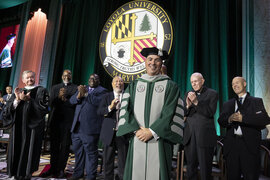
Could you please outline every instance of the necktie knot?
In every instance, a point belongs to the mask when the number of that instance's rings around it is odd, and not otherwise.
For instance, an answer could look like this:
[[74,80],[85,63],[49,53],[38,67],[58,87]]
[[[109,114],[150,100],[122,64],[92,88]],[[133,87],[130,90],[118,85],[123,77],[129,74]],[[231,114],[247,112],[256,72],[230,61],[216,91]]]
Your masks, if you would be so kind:
[[240,104],[243,104],[243,97],[239,97],[239,100]]
[[94,89],[95,88],[89,88],[88,93],[90,94]]

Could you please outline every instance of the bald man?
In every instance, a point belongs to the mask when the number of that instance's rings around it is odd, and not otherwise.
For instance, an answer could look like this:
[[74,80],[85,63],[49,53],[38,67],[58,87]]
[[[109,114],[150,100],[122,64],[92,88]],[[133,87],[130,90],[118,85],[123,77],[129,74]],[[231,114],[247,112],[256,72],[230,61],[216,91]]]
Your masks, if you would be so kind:
[[214,122],[214,117],[217,107],[218,95],[216,91],[212,89],[205,87],[204,84],[205,81],[201,73],[196,72],[192,74],[190,80],[193,90],[186,93],[185,98],[185,116],[184,141],[183,143],[185,147],[184,148],[187,161],[187,175],[188,179],[197,179],[198,165],[200,166],[200,170],[201,180],[208,180],[212,179],[211,175],[212,169],[212,162],[214,150],[216,143],[217,138],[216,133]]
[[226,137],[224,143],[224,156],[226,160],[227,177],[229,180],[240,179],[242,174],[245,180],[255,180],[259,179],[260,167],[260,151],[261,133],[261,129],[264,129],[266,125],[270,123],[270,120],[268,115],[263,104],[263,100],[260,98],[252,97],[246,90],[246,80],[242,77],[235,77],[232,81],[232,87],[237,97],[231,99],[223,104],[223,107],[218,121],[221,126],[227,129]]

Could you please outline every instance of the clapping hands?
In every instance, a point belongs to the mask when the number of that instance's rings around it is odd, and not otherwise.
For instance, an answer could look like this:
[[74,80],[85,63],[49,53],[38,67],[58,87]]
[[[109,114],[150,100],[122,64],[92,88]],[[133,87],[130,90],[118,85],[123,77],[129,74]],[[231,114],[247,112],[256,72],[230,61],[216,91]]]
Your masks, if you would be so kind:
[[14,91],[16,98],[16,100],[21,101],[19,100],[28,101],[31,99],[30,92],[29,92],[25,94],[26,93],[19,88],[17,86]]

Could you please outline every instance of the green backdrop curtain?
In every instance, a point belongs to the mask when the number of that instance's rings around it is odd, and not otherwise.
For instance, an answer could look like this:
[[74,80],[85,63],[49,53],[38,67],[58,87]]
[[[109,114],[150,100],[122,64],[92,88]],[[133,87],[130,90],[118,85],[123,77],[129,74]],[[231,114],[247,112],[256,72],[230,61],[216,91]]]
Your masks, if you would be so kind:
[[110,89],[111,83],[111,78],[104,70],[99,57],[99,37],[102,29],[107,19],[111,14],[112,12],[125,3],[125,1],[101,0],[96,0],[92,1],[86,0],[71,0],[69,1],[64,1],[63,5],[62,22],[60,30],[59,41],[55,63],[54,74],[52,85],[53,84],[61,82],[61,74],[64,69],[70,69],[73,73],[73,82],[77,84],[87,84],[90,73],[98,73],[101,79],[102,85]]
[[99,37],[101,26],[100,19],[104,19],[101,9],[104,9],[104,5],[105,1],[74,0],[71,2],[63,3],[62,23],[57,52],[56,62],[55,69],[55,76],[53,81],[57,82],[61,81],[61,74],[64,69],[69,69],[74,73],[73,81],[78,84],[87,84],[88,80],[90,74],[94,73],[96,63],[99,62],[98,55],[98,45]]
[[[200,72],[204,75],[206,82],[205,81],[206,86],[213,88],[219,93],[219,102],[216,115],[216,120],[217,118],[221,107],[224,101],[228,100],[229,96],[233,94],[231,90],[231,79],[237,75],[241,75],[241,32],[241,25],[241,17],[237,16],[241,13],[241,1],[236,1],[218,0],[220,1],[210,0],[199,1],[197,0],[191,0],[189,1],[177,1],[177,5],[180,9],[176,14],[176,19],[179,19],[175,23],[176,36],[175,41],[175,51],[173,61],[173,67],[172,76],[175,81],[179,84],[182,91],[182,97],[187,90],[191,90],[190,79],[190,75],[194,72]],[[217,133],[220,134],[218,125],[216,122]]]
[[29,0],[0,0],[0,9],[4,9],[16,6],[24,3],[28,1]]
[[[241,27],[241,0],[179,0],[152,0],[156,3],[163,7],[169,14],[174,28],[174,43],[169,61],[167,62],[168,74],[180,86],[182,98],[186,91],[191,90],[190,82],[189,78],[192,73],[198,71],[204,75],[206,82],[206,86],[210,87],[218,91],[219,95],[219,106],[217,112],[218,116],[220,107],[229,97],[234,96],[231,87],[231,79],[237,75],[241,75]],[[102,85],[111,90],[111,78],[104,70],[99,58],[98,45],[100,33],[106,21],[114,11],[127,1],[121,0],[98,0],[93,1],[85,0],[70,0],[63,4],[62,24],[61,26],[53,83],[57,83],[61,81],[61,74],[63,70],[67,68],[72,70],[74,75],[74,82],[78,84],[86,84],[90,74],[94,72],[100,75]],[[219,128],[217,128],[219,135]]]
[[[191,74],[197,71],[202,73],[206,80],[206,86],[217,90],[219,94],[219,104],[217,112],[217,116],[224,101],[233,96],[233,92],[231,88],[231,81],[234,76],[241,75],[242,69],[242,4],[242,0],[165,0],[152,0],[161,6],[169,15],[173,24],[174,32],[174,42],[169,61],[166,64],[168,68],[168,75],[180,86],[182,98],[186,91],[191,90],[189,79]],[[87,84],[90,73],[96,73],[100,75],[101,79],[101,84],[106,88],[111,89],[111,78],[105,71],[99,59],[99,39],[100,33],[106,21],[114,11],[127,2],[126,0],[62,0],[61,21],[55,60],[54,69],[50,76],[53,84],[61,82],[61,74],[64,69],[71,69],[74,75],[73,81],[77,84]],[[17,7],[1,10],[1,21],[0,27],[4,27],[21,19],[18,17],[19,11],[15,13],[12,10]],[[39,1],[34,0],[34,7],[45,6],[45,0]],[[15,18],[9,20],[6,18],[7,14]],[[2,76],[1,81],[6,79]],[[7,11],[13,13],[9,14]],[[219,135],[219,128],[217,128]],[[15,78],[13,77],[10,82]]]

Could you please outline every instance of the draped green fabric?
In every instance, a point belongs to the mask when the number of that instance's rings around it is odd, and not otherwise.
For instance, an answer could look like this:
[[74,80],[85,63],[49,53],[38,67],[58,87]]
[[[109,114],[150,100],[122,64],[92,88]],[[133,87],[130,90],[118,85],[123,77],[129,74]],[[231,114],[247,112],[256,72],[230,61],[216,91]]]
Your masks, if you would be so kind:
[[73,73],[73,82],[77,84],[87,84],[88,82],[89,75],[96,72],[100,77],[103,86],[111,90],[111,82],[112,78],[107,74],[103,67],[99,58],[99,39],[102,29],[111,13],[126,2],[124,1],[120,2],[111,0],[96,0],[92,1],[86,0],[71,0],[63,3],[62,21],[57,52],[52,85],[61,81],[61,74],[64,69],[70,69]]
[[[175,40],[175,54],[173,58],[173,69],[172,78],[180,85],[182,96],[189,90],[191,90],[190,79],[190,75],[194,72],[200,72],[204,75],[206,87],[207,86],[214,89],[219,93],[219,101],[217,111],[215,118],[217,120],[220,109],[224,101],[228,100],[229,96],[230,85],[232,77],[236,76],[241,71],[241,67],[236,63],[237,61],[241,62],[241,58],[237,59],[237,54],[242,51],[238,49],[239,52],[229,50],[239,44],[239,37],[236,37],[234,40],[230,38],[235,36],[236,33],[231,30],[229,26],[233,26],[237,18],[231,16],[236,14],[228,11],[233,10],[237,10],[237,4],[226,0],[205,0],[203,1],[193,0],[188,1],[177,1],[177,6],[180,10],[177,13],[175,19],[178,19],[175,24],[176,35]],[[220,134],[218,123],[216,123],[217,134]],[[233,72],[228,67],[236,67]],[[232,56],[235,61],[229,60]]]
[[29,0],[0,0],[0,9],[3,9],[13,7],[24,3]]
[[[178,84],[181,90],[182,98],[186,91],[191,90],[190,77],[192,73],[197,71],[202,73],[206,80],[205,85],[218,91],[219,95],[219,106],[231,96],[233,95],[231,88],[231,79],[237,75],[241,75],[241,0],[196,0],[152,0],[156,3],[163,7],[170,16],[174,29],[174,42],[169,60],[166,64],[168,68],[168,73]],[[125,0],[70,0],[64,2],[62,12],[61,27],[53,77],[53,84],[60,82],[63,69],[71,69],[74,75],[73,81],[77,84],[87,84],[88,79],[90,74],[95,72],[100,75],[102,85],[111,90],[111,78],[105,71],[99,59],[99,37],[102,29],[106,21],[114,11],[126,2]],[[220,108],[218,106],[216,116],[218,116]],[[220,134],[219,129],[217,124],[217,133]]]
[[[100,31],[98,25],[99,24],[100,8],[102,8],[102,4],[97,1],[79,0],[75,0],[70,3],[64,4],[62,19],[62,27],[60,35],[59,45],[56,64],[55,73],[59,75],[61,74],[63,69],[69,69],[73,72],[74,76],[74,81],[84,84],[88,82],[89,74],[93,73],[94,71],[95,62],[97,61],[98,53],[98,43]],[[57,78],[55,79],[61,80],[61,78]],[[61,68],[61,71],[58,69]]]

